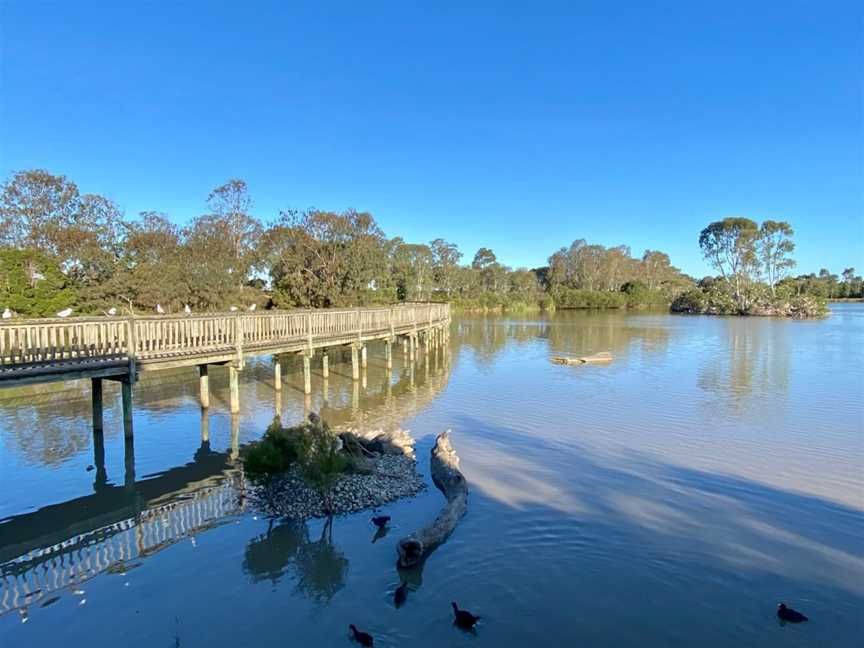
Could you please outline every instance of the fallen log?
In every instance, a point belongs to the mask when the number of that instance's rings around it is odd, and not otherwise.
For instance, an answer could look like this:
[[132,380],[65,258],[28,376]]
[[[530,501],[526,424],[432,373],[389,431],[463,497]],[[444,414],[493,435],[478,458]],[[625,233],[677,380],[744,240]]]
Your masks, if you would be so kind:
[[437,516],[430,524],[416,531],[398,542],[397,549],[399,556],[397,565],[401,568],[410,568],[420,565],[436,547],[445,542],[454,529],[460,518],[466,513],[468,490],[466,482],[458,467],[459,459],[450,443],[448,430],[439,435],[432,451],[430,463],[433,482],[445,496],[446,503]]
[[557,356],[553,356],[550,361],[555,364],[569,365],[592,364],[608,363],[615,359],[610,352],[600,352],[592,355],[575,357]]

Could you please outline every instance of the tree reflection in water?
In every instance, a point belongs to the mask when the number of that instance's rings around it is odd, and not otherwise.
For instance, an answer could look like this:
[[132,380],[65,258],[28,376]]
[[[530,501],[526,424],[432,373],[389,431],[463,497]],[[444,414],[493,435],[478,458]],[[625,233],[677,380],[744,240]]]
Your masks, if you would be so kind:
[[275,586],[286,575],[294,580],[297,592],[306,597],[321,602],[327,602],[344,586],[350,562],[333,542],[332,533],[332,518],[327,518],[318,541],[310,541],[307,523],[284,519],[276,523],[273,519],[269,522],[267,531],[249,542],[246,548],[242,568],[253,583],[269,580]]

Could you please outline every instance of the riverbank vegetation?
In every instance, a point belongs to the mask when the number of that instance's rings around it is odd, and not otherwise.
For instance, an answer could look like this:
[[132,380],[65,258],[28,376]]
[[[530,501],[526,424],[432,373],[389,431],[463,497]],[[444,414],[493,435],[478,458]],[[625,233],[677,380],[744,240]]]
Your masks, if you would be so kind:
[[[387,237],[370,213],[355,211],[285,210],[266,223],[252,215],[253,202],[245,182],[235,178],[214,189],[203,202],[204,212],[181,228],[166,214],[150,210],[128,218],[113,201],[102,195],[81,193],[72,180],[40,169],[13,173],[0,187],[0,310],[8,309],[13,316],[46,317],[70,307],[75,315],[111,313],[153,313],[158,304],[165,313],[194,312],[244,308],[345,307],[425,300],[448,301],[462,311],[528,311],[561,308],[637,308],[675,304],[675,310],[691,312],[754,313],[760,310],[782,311],[779,300],[862,296],[864,284],[851,267],[839,278],[825,270],[816,275],[790,278],[791,227],[768,220],[761,229],[747,219],[726,219],[739,225],[710,226],[699,241],[707,258],[720,274],[697,282],[676,269],[666,253],[651,249],[636,257],[627,246],[605,247],[580,239],[550,254],[546,267],[513,269],[499,262],[494,250],[484,247],[467,259],[454,243],[438,238],[425,245]],[[763,285],[771,296],[766,302]]]

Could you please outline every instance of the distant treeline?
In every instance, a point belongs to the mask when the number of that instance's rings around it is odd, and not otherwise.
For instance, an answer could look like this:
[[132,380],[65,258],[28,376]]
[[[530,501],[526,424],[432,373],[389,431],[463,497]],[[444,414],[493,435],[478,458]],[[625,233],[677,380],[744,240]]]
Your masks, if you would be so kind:
[[[97,194],[82,194],[70,179],[41,170],[15,172],[0,189],[0,307],[21,316],[50,316],[70,306],[76,314],[100,313],[116,307],[119,312],[152,312],[158,303],[167,312],[222,310],[231,307],[319,307],[356,306],[410,300],[447,300],[464,309],[615,308],[669,304],[698,285],[672,265],[666,253],[649,250],[636,259],[626,245],[608,248],[579,240],[551,254],[545,267],[513,269],[499,263],[493,250],[481,247],[468,262],[456,245],[439,238],[425,245],[387,237],[369,213],[350,210],[340,213],[316,209],[283,211],[267,224],[252,216],[252,201],[245,182],[236,178],[214,189],[204,201],[205,212],[181,228],[164,213],[149,211],[128,219],[112,200]],[[861,277],[830,281],[822,277],[783,279],[784,266],[771,280],[772,288],[789,281],[801,293],[832,292],[824,296],[852,296],[861,292]],[[737,271],[715,279],[731,286],[741,275]]]
[[607,248],[580,240],[552,254],[547,267],[512,269],[500,263],[491,249],[481,247],[467,264],[457,246],[440,238],[423,245],[385,236],[370,214],[351,210],[339,213],[314,209],[282,212],[269,224],[252,216],[252,202],[245,181],[234,179],[214,189],[205,200],[206,211],[183,228],[173,223],[166,214],[150,211],[128,219],[112,200],[100,195],[82,194],[71,180],[40,169],[15,173],[1,186],[0,200],[0,306],[22,316],[49,316],[70,305],[78,315],[109,310],[151,312],[159,303],[166,312],[181,312],[187,303],[194,311],[225,309],[230,306],[319,307],[352,306],[408,300],[449,300],[466,309],[524,309],[562,307],[618,307],[643,304],[665,304],[693,282],[672,266],[666,253],[649,250],[637,260],[626,246]]

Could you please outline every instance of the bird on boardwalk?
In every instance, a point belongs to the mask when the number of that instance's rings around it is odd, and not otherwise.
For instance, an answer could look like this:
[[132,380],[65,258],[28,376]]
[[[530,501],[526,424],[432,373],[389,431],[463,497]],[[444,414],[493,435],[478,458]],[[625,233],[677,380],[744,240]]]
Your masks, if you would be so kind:
[[397,608],[401,607],[405,603],[407,599],[407,584],[403,582],[394,592],[394,603]]
[[157,303],[155,309],[158,314],[164,314],[165,312],[164,308],[160,305],[162,304]]
[[238,308],[237,307],[232,305],[233,306],[230,306],[229,310],[233,312],[238,310]]
[[373,524],[380,528],[382,528],[387,525],[391,518],[390,516],[381,516],[373,517],[371,520]]
[[465,629],[472,629],[476,623],[481,617],[474,615],[466,610],[459,609],[457,603],[453,602],[451,604],[453,608],[455,617],[455,623],[459,626]]
[[352,632],[354,640],[358,642],[361,645],[367,647],[372,647],[374,642],[373,637],[369,634],[365,632],[359,631],[354,624],[350,624],[350,628]]
[[777,615],[780,620],[792,623],[800,623],[808,620],[808,617],[800,612],[786,606],[784,602],[778,605]]
[[256,310],[257,304],[253,304],[247,308],[251,312]]
[[12,312],[8,307],[3,311],[2,316],[3,319],[8,319],[12,317]]
[[110,307],[106,312],[107,315],[111,316],[115,316],[117,313],[117,308],[115,307]]
[[68,317],[72,314],[73,310],[72,308],[66,308],[56,313],[56,316],[62,318]]
[[187,304],[185,304],[184,307],[184,313],[189,314],[192,312],[190,306]]

